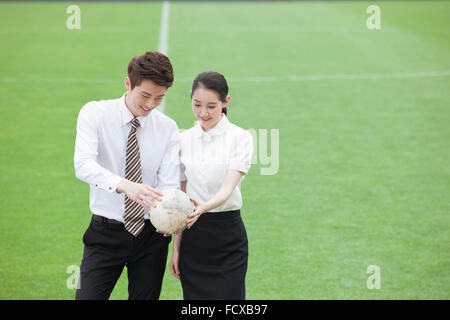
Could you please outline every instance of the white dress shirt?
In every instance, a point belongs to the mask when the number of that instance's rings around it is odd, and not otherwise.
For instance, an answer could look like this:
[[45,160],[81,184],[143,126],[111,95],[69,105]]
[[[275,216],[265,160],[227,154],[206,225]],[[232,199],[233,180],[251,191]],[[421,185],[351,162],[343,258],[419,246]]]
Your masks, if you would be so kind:
[[[74,160],[75,171],[78,178],[90,185],[90,210],[95,214],[123,222],[123,217],[125,210],[125,195],[116,192],[116,187],[125,176],[126,150],[128,135],[131,129],[131,121],[134,117],[125,104],[126,92],[121,98],[109,100],[92,101],[83,106],[78,116]],[[155,109],[146,117],[138,117],[140,124],[136,134],[139,146],[142,177],[143,183],[160,190],[180,187],[180,168],[179,159],[180,141],[178,125],[170,118]],[[145,210],[145,219],[148,219],[148,212]]]
[[[193,127],[181,133],[181,151],[180,155],[181,165],[181,181],[187,181],[186,192],[191,198],[203,203],[209,201],[220,189],[223,183],[228,170],[235,170],[240,171],[246,174],[250,168],[253,151],[253,137],[249,132],[231,123],[223,113],[222,118],[216,126],[206,132],[201,127],[200,121]],[[243,176],[227,201],[221,205],[210,211],[213,212],[220,212],[240,209],[243,203],[240,188],[241,183],[245,176]]]

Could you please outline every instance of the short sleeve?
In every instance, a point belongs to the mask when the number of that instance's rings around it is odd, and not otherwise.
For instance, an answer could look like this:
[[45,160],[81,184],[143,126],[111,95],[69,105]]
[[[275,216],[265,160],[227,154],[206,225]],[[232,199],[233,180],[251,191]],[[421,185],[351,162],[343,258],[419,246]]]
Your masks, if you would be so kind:
[[253,137],[250,132],[243,130],[236,136],[236,146],[237,147],[233,148],[229,165],[229,169],[233,169],[247,174],[249,170],[251,165],[251,161],[253,153]]

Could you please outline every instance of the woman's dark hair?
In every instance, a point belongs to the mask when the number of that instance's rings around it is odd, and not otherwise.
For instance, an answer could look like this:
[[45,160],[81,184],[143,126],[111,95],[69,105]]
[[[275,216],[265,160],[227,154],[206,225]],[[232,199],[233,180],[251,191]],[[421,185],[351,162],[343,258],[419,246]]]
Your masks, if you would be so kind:
[[128,69],[128,74],[131,84],[131,89],[139,85],[144,78],[152,81],[159,86],[164,86],[168,88],[172,86],[174,78],[172,65],[168,57],[158,52],[150,51],[140,55],[136,56],[129,62]]
[[[191,92],[191,99],[194,92],[199,86],[203,86],[205,88],[210,90],[214,90],[218,95],[220,101],[225,102],[228,95],[228,87],[227,82],[224,76],[221,73],[210,71],[200,73],[195,79],[194,79]],[[226,107],[222,109],[222,113],[227,114],[227,110]]]

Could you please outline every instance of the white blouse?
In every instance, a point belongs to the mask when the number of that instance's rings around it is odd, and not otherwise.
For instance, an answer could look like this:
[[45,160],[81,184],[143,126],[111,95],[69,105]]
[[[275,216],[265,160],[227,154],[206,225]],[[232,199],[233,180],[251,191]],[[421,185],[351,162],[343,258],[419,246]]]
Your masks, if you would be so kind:
[[[181,148],[180,152],[181,168],[181,181],[187,181],[186,190],[187,195],[199,202],[203,203],[209,201],[220,189],[223,183],[228,170],[236,170],[247,174],[250,168],[253,151],[253,137],[251,133],[229,122],[226,116],[222,113],[222,117],[218,124],[207,132],[202,129],[199,122],[193,127],[181,133]],[[240,185],[244,178],[243,176],[229,198],[221,205],[210,211],[213,212],[220,212],[240,209],[242,206],[242,197],[240,189]]]

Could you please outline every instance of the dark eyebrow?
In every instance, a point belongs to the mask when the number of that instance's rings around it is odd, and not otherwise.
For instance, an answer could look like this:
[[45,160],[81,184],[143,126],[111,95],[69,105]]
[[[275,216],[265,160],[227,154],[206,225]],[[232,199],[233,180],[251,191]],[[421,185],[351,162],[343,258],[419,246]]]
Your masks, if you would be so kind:
[[[217,105],[217,102],[209,102],[206,104],[212,104]],[[196,102],[200,103],[201,101],[198,100],[194,98],[193,100]]]
[[[152,94],[148,93],[145,91],[141,90],[141,93],[147,95],[152,96]],[[166,95],[164,94],[160,95],[156,97],[163,97]]]

